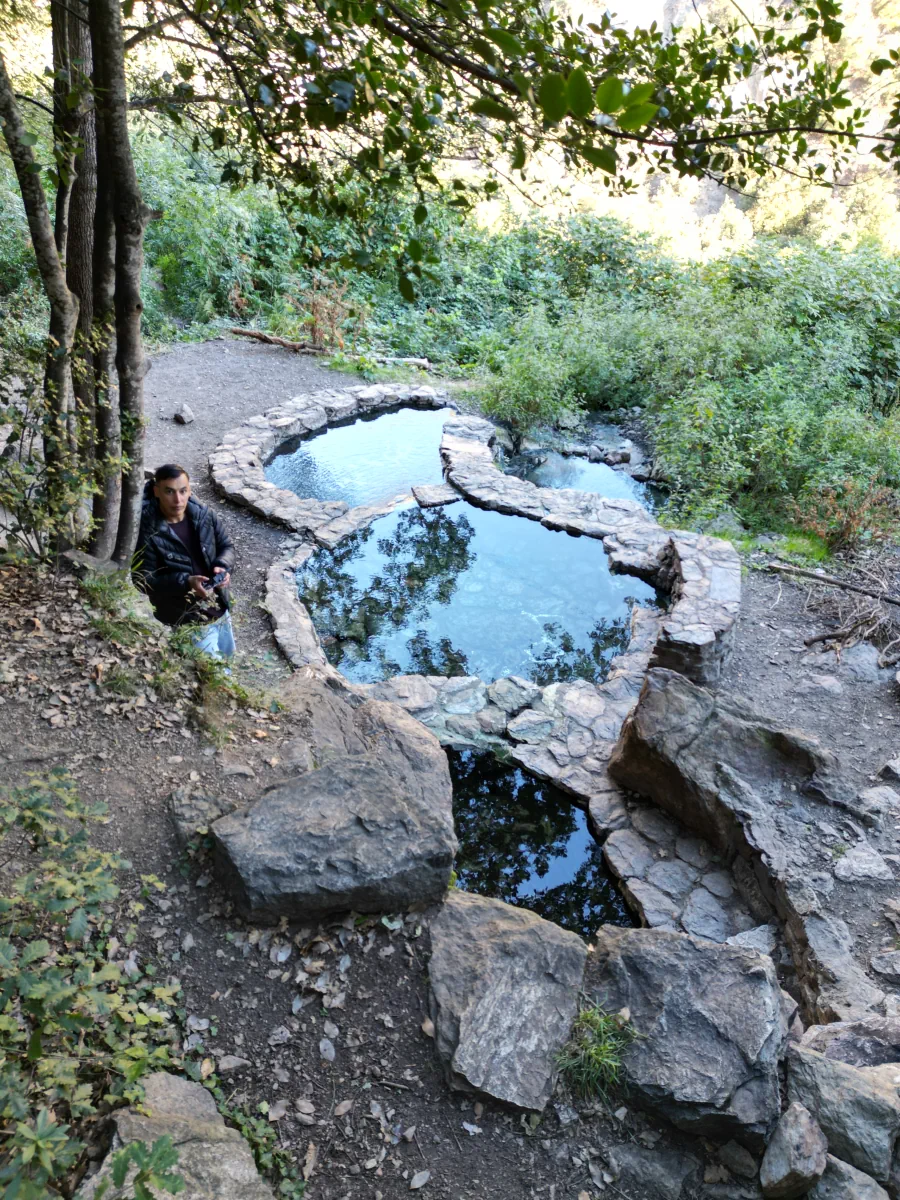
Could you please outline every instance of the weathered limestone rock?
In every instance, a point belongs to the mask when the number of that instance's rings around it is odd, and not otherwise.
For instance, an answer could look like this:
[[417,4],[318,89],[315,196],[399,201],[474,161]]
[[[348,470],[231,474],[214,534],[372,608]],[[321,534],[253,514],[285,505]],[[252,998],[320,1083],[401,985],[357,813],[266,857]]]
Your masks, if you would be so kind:
[[441,485],[417,485],[412,487],[412,493],[420,507],[425,508],[439,507],[460,501],[462,497],[458,491],[449,484]]
[[856,1021],[838,1022],[812,1026],[805,1031],[801,1040],[801,1045],[824,1054],[826,1058],[833,1059],[861,1067],[900,1063],[900,1017],[882,1016],[872,1014]]
[[828,1155],[826,1172],[808,1194],[808,1200],[889,1200],[888,1193],[869,1176],[831,1155]]
[[543,1111],[555,1085],[557,1055],[570,1034],[582,981],[587,950],[580,938],[528,911],[452,889],[431,925],[432,955],[429,967],[431,1016],[435,1026],[435,1045],[453,1087],[480,1092],[521,1108]]
[[[130,1108],[118,1111],[112,1116],[116,1129],[111,1152],[138,1140],[150,1144],[164,1136],[170,1137],[180,1156],[176,1170],[184,1181],[186,1189],[180,1193],[183,1200],[273,1200],[273,1192],[259,1177],[249,1145],[237,1130],[226,1127],[210,1092],[201,1085],[161,1071],[144,1079],[146,1115]],[[106,1200],[118,1200],[134,1195],[130,1185],[136,1169],[130,1171],[124,1187],[120,1189],[112,1185],[111,1166],[108,1158],[101,1168],[77,1193],[78,1200],[93,1200],[102,1184],[107,1184]]]
[[294,703],[308,718],[314,768],[265,792],[243,812],[221,818],[211,826],[218,869],[240,909],[254,919],[302,918],[352,909],[370,912],[391,911],[440,898],[446,889],[456,848],[449,772],[445,756],[433,734],[398,707],[375,700],[352,703],[308,669],[306,678],[295,685]]
[[[610,775],[625,788],[648,796],[678,819],[708,839],[729,865],[756,920],[768,920],[773,906],[782,920],[804,993],[806,1019],[824,1021],[858,1016],[884,998],[852,956],[853,938],[844,922],[825,911],[808,881],[809,869],[800,852],[807,827],[828,812],[827,804],[853,809],[853,792],[840,775],[836,759],[811,736],[779,726],[753,713],[743,702],[699,688],[674,671],[650,669],[637,705],[626,720],[609,764]],[[711,919],[706,926],[693,924],[694,930],[713,936],[717,923]],[[860,870],[860,854],[851,859],[851,870]],[[713,906],[702,896],[704,913]]]
[[879,1068],[856,1068],[800,1046],[793,1046],[789,1053],[788,1087],[790,1100],[801,1104],[814,1114],[827,1139],[830,1152],[881,1182],[889,1180],[895,1146],[900,1128],[900,1098],[896,1088],[879,1075]]
[[760,1148],[779,1112],[778,1063],[787,1039],[787,1023],[772,961],[748,949],[715,945],[680,934],[656,930],[632,930],[602,926],[597,935],[597,996],[611,1012],[626,1006],[639,1036],[628,1048],[623,1057],[624,1075],[632,1095],[686,1131],[724,1140],[732,1137]]
[[760,1167],[760,1183],[765,1196],[774,1200],[793,1200],[804,1195],[823,1174],[827,1164],[827,1142],[825,1136],[807,1109],[797,1102],[791,1104],[782,1116],[768,1145]]
[[181,425],[186,425],[191,423],[195,420],[195,416],[190,406],[185,402],[180,402],[175,409],[173,417],[174,422]]
[[698,1172],[700,1160],[691,1154],[672,1149],[660,1147],[645,1149],[638,1145],[619,1145],[608,1152],[609,1165],[617,1181],[629,1189],[628,1194],[639,1194],[643,1200],[659,1197],[669,1200],[679,1200],[688,1177]]
[[537,699],[541,691],[535,683],[516,676],[509,676],[491,683],[488,687],[487,694],[490,700],[500,708],[511,716],[515,716]]
[[887,863],[875,849],[864,842],[860,842],[840,858],[834,868],[834,874],[839,879],[850,882],[861,882],[871,880],[893,881],[893,874]]
[[891,951],[871,956],[870,965],[872,970],[888,982],[894,984],[900,984],[900,951]]

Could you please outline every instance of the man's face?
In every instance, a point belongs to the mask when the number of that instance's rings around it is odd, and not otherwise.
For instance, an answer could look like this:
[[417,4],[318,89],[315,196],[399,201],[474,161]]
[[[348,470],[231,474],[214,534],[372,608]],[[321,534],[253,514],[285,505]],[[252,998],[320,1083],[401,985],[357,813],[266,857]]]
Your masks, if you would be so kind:
[[177,477],[154,484],[154,494],[158,501],[163,517],[170,523],[178,523],[184,518],[191,493],[190,481],[184,473]]

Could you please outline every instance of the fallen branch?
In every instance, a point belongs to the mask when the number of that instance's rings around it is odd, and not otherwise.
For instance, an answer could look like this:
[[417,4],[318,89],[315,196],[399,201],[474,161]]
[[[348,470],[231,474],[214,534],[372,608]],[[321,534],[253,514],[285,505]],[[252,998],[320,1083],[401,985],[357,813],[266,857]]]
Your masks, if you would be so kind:
[[836,577],[818,573],[814,571],[797,567],[779,564],[769,564],[767,569],[771,571],[786,574],[794,574],[817,582],[860,594],[900,607],[900,597],[893,596],[885,592],[877,592],[842,580]]
[[314,346],[306,342],[296,342],[256,330],[233,327],[228,331],[232,334],[257,340],[263,343],[278,346],[299,354],[322,355],[327,355],[329,351]]

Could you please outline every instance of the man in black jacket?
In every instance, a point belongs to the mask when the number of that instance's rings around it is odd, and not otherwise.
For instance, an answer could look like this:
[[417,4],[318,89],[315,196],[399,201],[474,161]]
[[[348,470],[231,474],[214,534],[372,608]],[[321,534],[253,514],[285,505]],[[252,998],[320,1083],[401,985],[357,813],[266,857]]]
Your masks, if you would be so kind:
[[179,464],[166,464],[158,468],[146,485],[133,574],[137,586],[148,594],[157,618],[165,624],[198,626],[193,640],[199,648],[216,657],[231,658],[235,649],[230,613],[229,583],[235,557],[233,544],[220,519],[208,508],[192,498],[188,473]]

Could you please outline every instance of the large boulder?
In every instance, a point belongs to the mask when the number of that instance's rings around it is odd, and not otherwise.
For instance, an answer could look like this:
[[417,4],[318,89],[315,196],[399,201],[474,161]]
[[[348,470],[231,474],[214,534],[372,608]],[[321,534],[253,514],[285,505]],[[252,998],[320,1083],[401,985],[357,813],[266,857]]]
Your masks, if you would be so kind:
[[[115,1130],[111,1153],[135,1142],[150,1144],[167,1135],[178,1152],[178,1165],[172,1170],[183,1178],[185,1188],[180,1194],[183,1200],[273,1200],[273,1192],[259,1177],[249,1145],[237,1130],[226,1127],[210,1092],[201,1085],[161,1071],[144,1079],[145,1096],[141,1112],[128,1108],[113,1114]],[[106,1184],[105,1200],[122,1200],[133,1195],[131,1184],[136,1169],[132,1167],[123,1188],[113,1187],[111,1160],[107,1158],[100,1170],[77,1192],[77,1200],[93,1200],[101,1186]]]
[[809,881],[822,852],[818,836],[809,832],[833,815],[833,805],[855,812],[854,791],[840,773],[836,758],[813,737],[756,715],[743,701],[702,689],[675,672],[654,668],[648,672],[637,706],[626,720],[609,762],[609,774],[624,788],[649,797],[711,843],[732,869],[756,920],[769,919],[760,906],[767,904],[781,917],[802,988],[806,1020],[824,1022],[861,1016],[879,1003],[885,994],[870,981],[852,954],[854,938],[844,922],[830,914],[837,908],[837,892],[826,905]]
[[788,1036],[786,1009],[771,959],[749,949],[711,943],[669,931],[602,927],[596,937],[597,974],[591,980],[597,1002],[611,1012],[627,1007],[637,1036],[623,1055],[624,1077],[632,1097],[661,1114],[683,1130],[725,1141],[732,1137],[760,1150],[780,1110],[778,1066]]
[[440,899],[447,887],[457,845],[452,817],[452,789],[446,757],[434,735],[397,706],[377,700],[361,701],[309,673],[305,684],[296,687],[291,707],[304,718],[309,738],[311,769],[268,789],[244,811],[221,817],[210,825],[219,872],[241,911],[255,921],[275,921],[283,917],[300,919],[353,909],[366,912],[393,911]]
[[900,1097],[893,1079],[897,1073],[894,1068],[856,1068],[801,1046],[793,1046],[789,1055],[788,1085],[790,1100],[801,1104],[814,1114],[827,1139],[829,1152],[883,1183],[889,1180],[894,1152],[900,1130]]
[[524,1109],[542,1111],[553,1090],[557,1074],[556,1058],[568,1039],[577,1010],[587,950],[580,938],[524,909],[452,889],[431,925],[432,955],[429,968],[431,1016],[435,1027],[435,1044],[451,1085],[464,1091],[476,1091]]
[[760,1183],[766,1200],[795,1200],[805,1194],[824,1172],[827,1164],[827,1142],[823,1132],[803,1104],[792,1103],[782,1116],[768,1145],[760,1167]]

